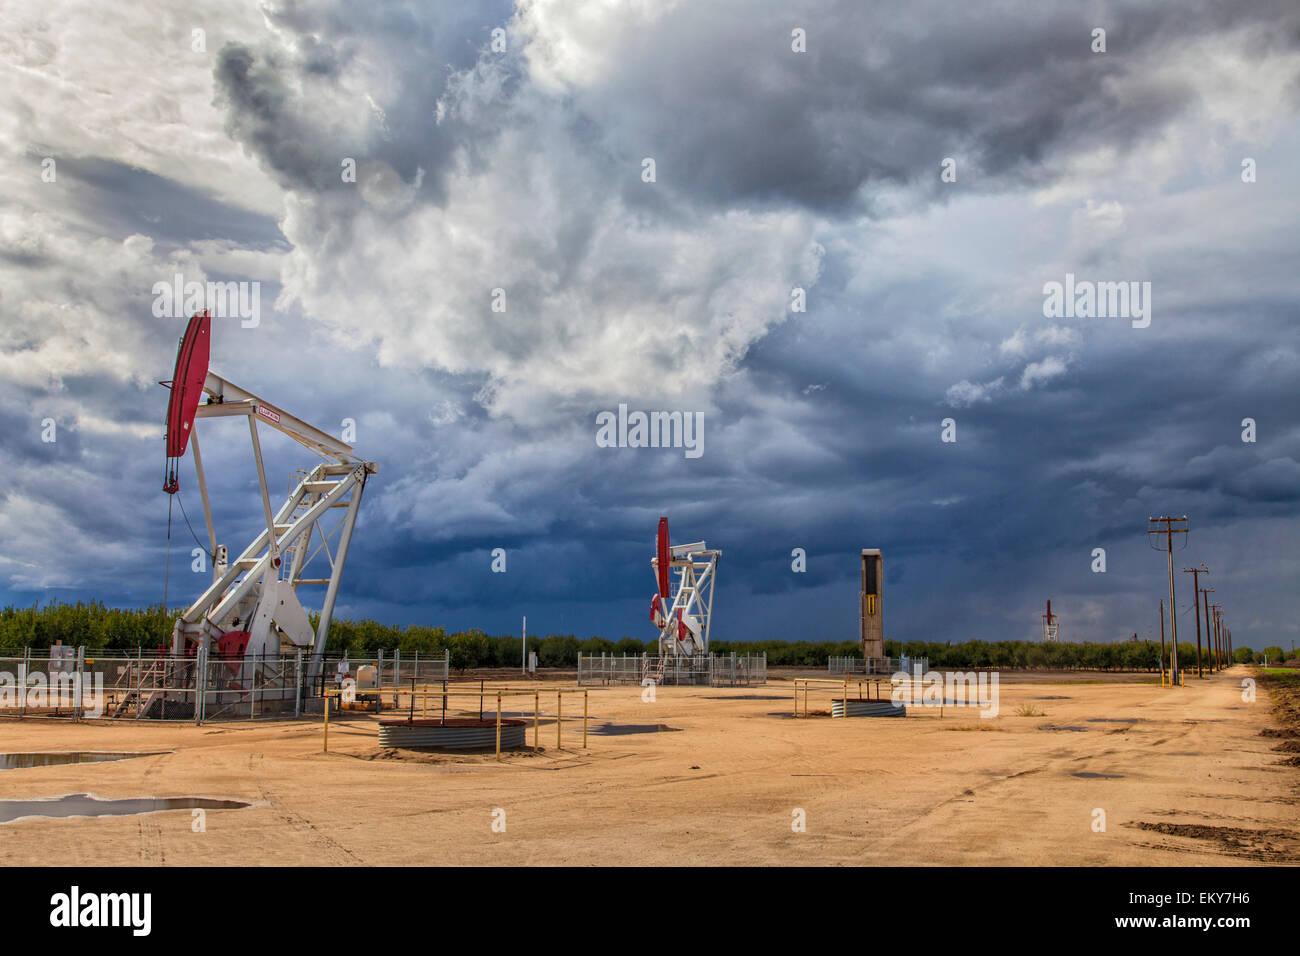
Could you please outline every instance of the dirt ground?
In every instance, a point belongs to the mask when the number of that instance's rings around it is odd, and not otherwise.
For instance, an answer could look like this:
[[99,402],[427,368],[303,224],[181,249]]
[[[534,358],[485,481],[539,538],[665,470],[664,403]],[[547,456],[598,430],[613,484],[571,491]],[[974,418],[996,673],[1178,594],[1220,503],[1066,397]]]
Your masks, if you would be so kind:
[[[178,725],[0,720],[0,751],[167,750],[165,754],[121,761],[0,771],[0,800],[90,792],[102,797],[199,796],[248,800],[251,808],[207,811],[205,832],[194,832],[189,809],[120,817],[17,820],[0,826],[6,865],[500,864],[945,865],[977,864],[1168,865],[1300,863],[1300,768],[1284,763],[1267,695],[1245,703],[1240,683],[1251,671],[1239,667],[1175,690],[1133,679],[1004,674],[997,718],[981,719],[974,710],[911,710],[906,718],[793,719],[789,673],[755,688],[659,688],[654,702],[644,702],[641,687],[592,688],[588,748],[581,748],[581,722],[564,724],[564,750],[555,751],[554,694],[542,694],[541,752],[448,756],[378,750],[375,717],[355,713],[331,722],[329,754],[322,753],[320,721]],[[532,697],[514,699],[503,711],[532,713]],[[811,695],[813,711],[830,707],[826,688]],[[579,698],[566,696],[565,715],[582,712]]]

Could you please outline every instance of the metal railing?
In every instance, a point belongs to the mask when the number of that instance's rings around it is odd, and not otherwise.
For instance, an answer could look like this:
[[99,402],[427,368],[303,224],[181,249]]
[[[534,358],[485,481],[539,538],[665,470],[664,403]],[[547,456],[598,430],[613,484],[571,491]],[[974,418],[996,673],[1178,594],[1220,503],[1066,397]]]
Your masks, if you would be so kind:
[[829,657],[827,671],[832,674],[891,674],[903,671],[909,671],[919,666],[923,672],[928,671],[929,667],[928,658],[888,657],[873,658],[845,657]]
[[711,686],[748,686],[765,684],[767,679],[767,662],[765,654],[749,655],[706,655],[663,658],[646,654],[636,655],[586,655],[578,653],[577,684],[582,685],[641,684],[645,683]]
[[422,657],[417,653],[403,657],[400,650],[386,654],[382,649],[372,655],[349,655],[348,659],[353,669],[353,677],[358,666],[367,665],[376,667],[379,687],[391,687],[409,683],[413,677],[420,682],[440,681],[449,679],[450,665],[449,649],[445,649],[440,656]]
[[87,655],[85,648],[67,649],[52,657],[49,650],[25,648],[21,656],[0,657],[0,716],[87,719],[180,720],[204,721],[293,717],[320,712],[325,691],[338,689],[343,672],[355,678],[362,664],[375,666],[378,688],[402,686],[413,680],[423,682],[446,681],[449,676],[449,651],[436,658],[385,656],[323,657],[313,673],[308,651],[271,657],[226,659],[202,650],[192,655],[178,656],[156,650],[117,651]]

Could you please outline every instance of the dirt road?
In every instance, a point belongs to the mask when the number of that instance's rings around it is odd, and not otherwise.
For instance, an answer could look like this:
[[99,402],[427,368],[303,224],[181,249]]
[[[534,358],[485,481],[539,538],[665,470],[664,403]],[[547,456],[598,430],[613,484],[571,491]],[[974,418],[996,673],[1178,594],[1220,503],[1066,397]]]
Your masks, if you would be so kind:
[[[660,688],[655,702],[643,702],[639,686],[592,689],[589,748],[581,751],[581,724],[565,724],[565,751],[554,751],[554,723],[543,718],[540,754],[437,756],[378,751],[374,717],[354,715],[331,725],[330,754],[322,754],[319,722],[187,726],[76,724],[31,720],[0,722],[1,750],[168,750],[165,754],[113,762],[0,771],[0,799],[37,798],[90,791],[102,797],[205,796],[249,800],[248,810],[208,810],[201,833],[190,810],[117,817],[20,820],[0,826],[7,864],[262,864],[915,864],[1216,865],[1300,862],[1300,768],[1285,765],[1261,729],[1272,726],[1267,698],[1243,702],[1240,667],[1176,690],[1138,682],[1052,682],[1006,676],[1000,683],[999,716],[983,720],[972,710],[914,711],[905,718],[793,719],[789,683],[737,689]],[[1018,716],[1022,704],[1042,716]]]

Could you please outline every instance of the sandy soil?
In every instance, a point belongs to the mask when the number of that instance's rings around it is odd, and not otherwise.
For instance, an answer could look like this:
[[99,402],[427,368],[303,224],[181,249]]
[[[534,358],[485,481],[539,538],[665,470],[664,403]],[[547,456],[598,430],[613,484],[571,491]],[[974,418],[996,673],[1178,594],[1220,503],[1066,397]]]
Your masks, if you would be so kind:
[[[119,818],[24,819],[0,826],[7,864],[125,865],[384,864],[916,864],[1214,865],[1300,862],[1300,769],[1281,762],[1266,696],[1243,703],[1240,667],[1180,689],[1086,674],[1084,682],[1004,676],[998,718],[980,720],[973,711],[914,712],[904,719],[792,719],[788,678],[750,689],[660,688],[654,703],[643,702],[639,686],[591,690],[591,737],[581,750],[581,724],[565,724],[565,750],[556,752],[554,723],[543,718],[540,754],[439,756],[378,751],[374,716],[355,714],[331,723],[330,753],[322,754],[320,722],[194,725],[78,724],[46,720],[0,721],[0,750],[171,750],[165,754],[116,762],[0,771],[0,799],[36,798],[88,791],[103,797],[204,796],[251,800],[250,809],[207,811],[205,832],[193,833],[188,809]],[[493,832],[493,811],[505,810],[506,832]],[[792,831],[795,809],[806,814],[806,833]],[[1017,716],[1022,704],[1033,705],[1043,716]],[[1105,832],[1094,832],[1097,809],[1105,812]],[[827,708],[830,692],[822,690],[812,709]],[[596,734],[609,721],[620,733]]]

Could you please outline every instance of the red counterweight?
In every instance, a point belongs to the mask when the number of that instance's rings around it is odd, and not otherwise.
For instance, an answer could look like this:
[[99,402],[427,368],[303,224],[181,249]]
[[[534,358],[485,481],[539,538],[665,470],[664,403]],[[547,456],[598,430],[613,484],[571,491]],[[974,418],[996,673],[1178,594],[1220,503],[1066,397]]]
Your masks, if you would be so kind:
[[168,404],[166,423],[166,459],[164,489],[168,494],[175,494],[179,487],[176,471],[178,461],[185,453],[208,372],[210,357],[211,316],[205,309],[191,318],[178,348],[173,380],[169,384],[171,391]]

